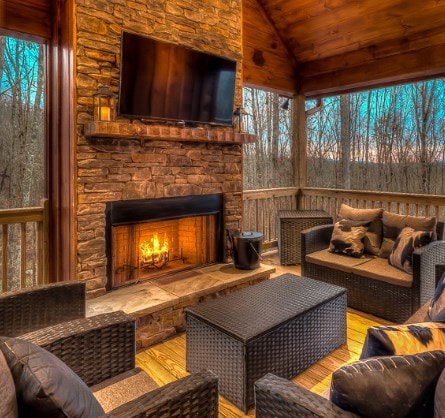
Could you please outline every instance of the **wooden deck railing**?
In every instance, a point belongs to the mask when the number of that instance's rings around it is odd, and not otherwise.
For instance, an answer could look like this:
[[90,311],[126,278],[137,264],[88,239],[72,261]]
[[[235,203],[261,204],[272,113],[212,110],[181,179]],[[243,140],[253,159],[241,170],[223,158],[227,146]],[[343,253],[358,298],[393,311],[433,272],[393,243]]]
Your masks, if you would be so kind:
[[246,231],[256,231],[264,234],[263,247],[275,246],[278,240],[277,215],[278,210],[287,209],[297,209],[297,198],[298,188],[292,187],[281,188],[243,191],[244,207],[243,212],[243,229]]
[[336,189],[310,188],[299,189],[295,188],[277,188],[260,190],[244,191],[243,195],[244,207],[243,226],[244,230],[256,231],[264,233],[264,248],[275,245],[278,239],[278,228],[277,211],[281,209],[323,209],[336,219],[341,203],[345,203],[354,207],[368,208],[381,207],[395,213],[419,216],[436,216],[438,220],[445,221],[445,196],[398,193],[357,191]]
[[[1,239],[0,246],[2,256],[0,273],[1,275],[1,291],[4,292],[13,288],[21,288],[33,285],[47,283],[48,274],[48,199],[43,199],[41,207],[36,207],[13,209],[0,210]],[[10,249],[13,242],[16,244],[20,252],[20,265],[14,270],[19,270],[19,277],[10,277],[10,264],[11,258]],[[34,260],[35,270],[33,277],[27,277],[28,254],[32,254]],[[19,237],[15,236],[16,230]]]

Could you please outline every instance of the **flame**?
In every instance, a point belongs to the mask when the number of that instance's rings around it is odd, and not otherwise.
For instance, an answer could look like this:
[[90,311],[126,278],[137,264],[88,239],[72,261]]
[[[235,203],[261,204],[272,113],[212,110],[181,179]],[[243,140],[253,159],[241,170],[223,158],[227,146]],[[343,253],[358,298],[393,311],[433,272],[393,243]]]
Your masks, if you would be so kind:
[[140,247],[141,252],[142,256],[144,262],[150,262],[154,261],[155,262],[163,260],[165,255],[168,254],[168,242],[166,234],[164,234],[164,239],[161,241],[158,235],[158,233],[154,233],[150,241],[145,241],[141,242]]

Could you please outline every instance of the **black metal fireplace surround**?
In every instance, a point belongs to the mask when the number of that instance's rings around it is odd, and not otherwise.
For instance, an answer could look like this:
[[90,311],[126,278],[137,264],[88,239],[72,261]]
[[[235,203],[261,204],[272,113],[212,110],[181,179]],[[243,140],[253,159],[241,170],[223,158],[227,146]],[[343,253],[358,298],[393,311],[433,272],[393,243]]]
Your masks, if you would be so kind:
[[117,201],[106,203],[106,231],[107,281],[107,290],[112,290],[112,256],[113,252],[112,243],[112,228],[115,226],[135,224],[146,222],[179,219],[185,217],[216,215],[216,221],[217,227],[216,234],[217,262],[222,262],[224,257],[223,210],[223,194],[208,194],[206,195],[199,195],[149,199]]

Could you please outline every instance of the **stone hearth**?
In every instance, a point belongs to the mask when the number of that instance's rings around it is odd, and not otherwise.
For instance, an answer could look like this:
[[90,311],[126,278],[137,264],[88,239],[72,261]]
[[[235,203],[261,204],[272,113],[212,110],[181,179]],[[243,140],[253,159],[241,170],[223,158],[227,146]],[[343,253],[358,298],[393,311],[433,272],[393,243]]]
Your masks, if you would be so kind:
[[87,301],[87,316],[119,310],[126,312],[136,319],[136,342],[138,350],[160,342],[176,334],[185,330],[185,322],[184,309],[208,299],[224,295],[267,279],[275,271],[275,267],[262,264],[257,270],[238,270],[231,264],[217,264],[189,271],[181,272],[176,275],[150,280],[115,290],[93,299]]

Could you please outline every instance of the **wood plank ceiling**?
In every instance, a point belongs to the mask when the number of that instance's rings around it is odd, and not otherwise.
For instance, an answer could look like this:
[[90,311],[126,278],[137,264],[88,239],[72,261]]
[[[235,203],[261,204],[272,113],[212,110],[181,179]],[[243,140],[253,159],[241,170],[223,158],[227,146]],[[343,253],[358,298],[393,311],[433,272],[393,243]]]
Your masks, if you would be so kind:
[[445,74],[445,0],[278,0],[243,0],[244,79],[247,84],[266,86],[281,91],[295,92],[299,91],[309,97],[393,83]]

